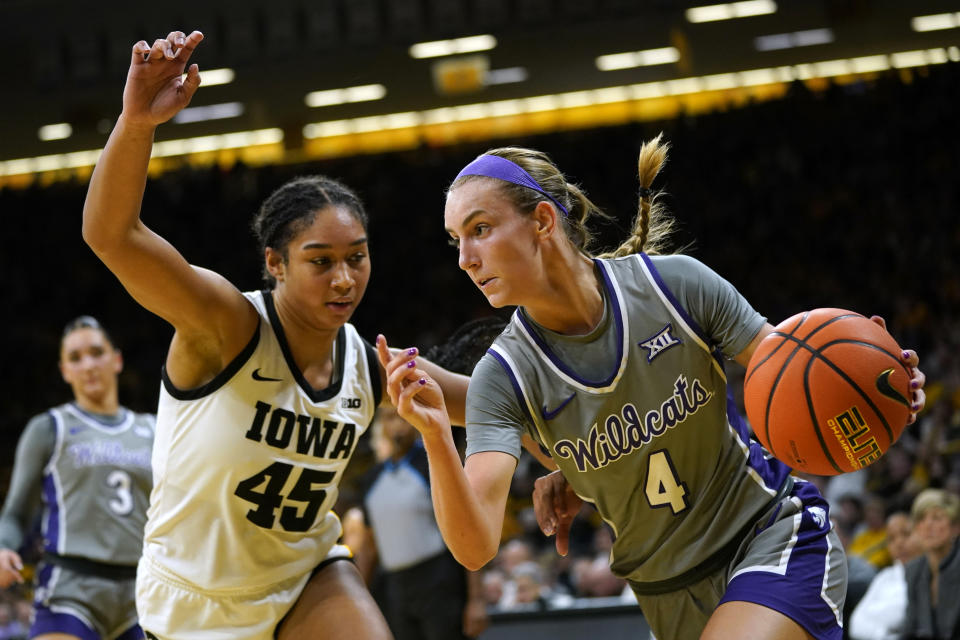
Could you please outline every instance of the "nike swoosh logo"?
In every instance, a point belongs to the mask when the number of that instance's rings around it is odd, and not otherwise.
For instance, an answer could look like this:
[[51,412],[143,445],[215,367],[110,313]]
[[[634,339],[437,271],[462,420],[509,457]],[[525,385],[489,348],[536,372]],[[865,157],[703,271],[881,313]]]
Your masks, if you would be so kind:
[[267,377],[260,374],[260,368],[258,368],[252,372],[252,379],[259,381],[282,381],[282,379],[280,378]]
[[882,372],[877,376],[876,383],[876,387],[881,394],[909,408],[910,408],[910,403],[901,393],[892,386],[889,379],[895,369],[891,368]]
[[553,419],[572,401],[576,394],[574,392],[568,397],[558,406],[552,410],[547,409],[546,405],[543,405],[541,412],[543,418],[548,421]]

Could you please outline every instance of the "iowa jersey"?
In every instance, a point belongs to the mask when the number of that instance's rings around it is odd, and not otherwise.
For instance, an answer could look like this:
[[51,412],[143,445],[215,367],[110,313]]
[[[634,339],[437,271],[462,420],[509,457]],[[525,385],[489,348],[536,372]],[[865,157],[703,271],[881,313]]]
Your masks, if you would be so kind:
[[150,457],[154,434],[154,415],[138,414],[121,407],[116,420],[88,413],[71,403],[52,408],[49,412],[54,424],[55,442],[51,456],[43,471],[43,493],[44,511],[42,525],[45,551],[62,556],[73,556],[105,563],[131,566],[136,565],[141,553],[143,531],[151,483]]
[[144,541],[144,568],[202,593],[228,595],[254,592],[308,573],[322,560],[341,535],[340,521],[330,509],[338,497],[338,484],[358,440],[371,421],[380,395],[380,380],[374,351],[348,323],[339,330],[334,349],[334,374],[327,389],[312,390],[296,366],[274,308],[270,292],[245,293],[261,316],[259,328],[247,346],[222,373],[203,387],[187,391],[175,388],[164,371],[157,420],[157,439],[152,460],[155,480]]
[[[765,322],[728,283],[694,259],[685,256],[651,257],[640,254],[612,260],[595,260],[605,300],[604,320],[587,336],[564,336],[537,325],[520,308],[476,368],[468,396],[468,454],[491,449],[519,455],[519,424],[547,449],[578,496],[592,503],[617,536],[610,554],[614,574],[638,583],[659,584],[665,592],[677,587],[715,558],[767,507],[785,484],[790,469],[770,458],[750,436],[728,394],[722,356],[741,352]],[[669,272],[675,291],[668,287],[657,265]]]

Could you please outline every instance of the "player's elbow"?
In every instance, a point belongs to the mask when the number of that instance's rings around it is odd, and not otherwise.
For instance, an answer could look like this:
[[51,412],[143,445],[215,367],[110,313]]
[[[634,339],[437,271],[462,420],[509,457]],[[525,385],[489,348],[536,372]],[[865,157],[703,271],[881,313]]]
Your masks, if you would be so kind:
[[481,569],[488,563],[495,558],[499,548],[498,541],[488,541],[480,544],[472,544],[464,545],[459,549],[451,548],[451,551],[458,562],[467,569],[471,571],[477,571]]
[[491,554],[486,554],[482,555],[475,553],[460,555],[455,554],[455,557],[460,564],[470,571],[479,571],[496,556],[496,550]]
[[111,242],[111,234],[107,233],[103,225],[96,222],[90,212],[85,209],[84,212],[82,226],[82,237],[85,243],[98,255],[109,250]]

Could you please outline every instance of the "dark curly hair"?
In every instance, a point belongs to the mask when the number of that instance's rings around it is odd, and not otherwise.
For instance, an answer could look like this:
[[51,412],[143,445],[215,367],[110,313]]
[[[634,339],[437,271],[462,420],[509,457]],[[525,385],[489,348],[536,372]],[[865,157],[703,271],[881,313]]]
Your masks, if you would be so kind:
[[496,316],[489,316],[468,321],[462,325],[443,343],[430,348],[425,354],[426,359],[452,372],[470,375],[477,363],[497,336],[501,333],[506,325],[506,321]]
[[[360,223],[366,232],[368,228],[368,217],[362,202],[355,192],[341,182],[325,176],[297,176],[274,191],[262,204],[252,223],[252,229],[259,242],[261,257],[268,246],[280,252],[286,264],[288,257],[288,245],[292,238],[313,223],[317,213],[327,206],[344,206]],[[264,282],[272,288],[276,283],[264,264],[263,271]]]

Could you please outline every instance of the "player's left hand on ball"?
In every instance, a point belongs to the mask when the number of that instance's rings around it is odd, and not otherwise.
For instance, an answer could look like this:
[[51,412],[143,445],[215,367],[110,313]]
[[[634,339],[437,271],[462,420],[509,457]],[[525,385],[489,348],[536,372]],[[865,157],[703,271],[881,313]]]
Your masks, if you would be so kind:
[[[899,355],[902,362],[911,371],[910,387],[912,394],[911,400],[910,415],[906,424],[911,424],[915,422],[918,414],[923,408],[925,404],[925,393],[923,389],[925,382],[925,375],[918,369],[919,358],[915,350],[904,349]],[[886,325],[885,321],[882,317],[874,315],[870,318],[886,331]]]

